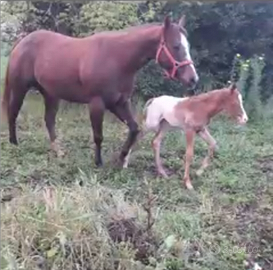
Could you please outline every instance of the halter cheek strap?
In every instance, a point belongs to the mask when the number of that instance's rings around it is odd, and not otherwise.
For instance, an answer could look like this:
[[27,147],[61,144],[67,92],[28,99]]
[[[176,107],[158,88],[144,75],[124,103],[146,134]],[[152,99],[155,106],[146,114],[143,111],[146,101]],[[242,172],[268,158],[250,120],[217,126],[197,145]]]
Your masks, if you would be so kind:
[[172,65],[172,71],[170,72],[166,70],[165,71],[166,76],[169,78],[170,78],[174,79],[178,68],[188,65],[193,64],[193,61],[189,60],[186,60],[179,62],[175,60],[170,52],[167,47],[163,37],[162,36],[160,43],[160,44],[157,50],[156,59],[156,63],[159,63],[159,57],[162,51],[164,51],[167,56],[167,58],[171,61]]

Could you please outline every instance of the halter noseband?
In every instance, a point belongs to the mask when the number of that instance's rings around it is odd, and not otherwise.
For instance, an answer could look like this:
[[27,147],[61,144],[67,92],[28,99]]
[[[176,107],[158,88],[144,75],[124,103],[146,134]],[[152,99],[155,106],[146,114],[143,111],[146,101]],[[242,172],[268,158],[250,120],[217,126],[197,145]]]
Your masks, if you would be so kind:
[[163,35],[161,38],[160,44],[157,50],[156,59],[156,63],[159,63],[159,55],[161,54],[162,50],[164,51],[168,58],[171,62],[173,67],[171,73],[166,70],[165,71],[166,76],[169,78],[175,79],[175,75],[178,69],[179,68],[188,65],[193,64],[193,61],[189,60],[186,60],[179,62],[175,60],[170,52],[167,47]]

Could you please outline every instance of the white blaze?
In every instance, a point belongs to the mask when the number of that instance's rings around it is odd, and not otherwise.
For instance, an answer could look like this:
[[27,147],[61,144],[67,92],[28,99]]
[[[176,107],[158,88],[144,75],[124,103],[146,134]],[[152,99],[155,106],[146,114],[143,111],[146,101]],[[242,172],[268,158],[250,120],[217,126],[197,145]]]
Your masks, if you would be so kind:
[[[186,55],[186,60],[192,61],[192,59],[190,53],[189,44],[187,39],[183,33],[180,33],[181,37],[181,44],[185,51]],[[195,75],[197,81],[199,79],[195,68],[193,64],[190,64],[190,65],[192,68],[195,74]]]

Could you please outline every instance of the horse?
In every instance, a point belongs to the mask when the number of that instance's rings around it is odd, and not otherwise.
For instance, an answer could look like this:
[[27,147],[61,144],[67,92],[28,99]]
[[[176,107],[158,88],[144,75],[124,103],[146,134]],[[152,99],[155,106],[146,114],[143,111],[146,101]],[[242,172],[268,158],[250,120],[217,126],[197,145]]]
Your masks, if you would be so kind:
[[51,148],[58,156],[63,155],[56,141],[55,120],[60,100],[88,105],[95,149],[95,165],[99,167],[103,165],[101,154],[101,147],[103,140],[103,121],[105,110],[109,111],[129,127],[128,135],[119,156],[119,164],[123,164],[124,160],[135,141],[140,130],[138,125],[131,111],[131,99],[136,72],[153,59],[161,66],[170,79],[176,80],[188,87],[193,87],[199,80],[195,67],[190,54],[189,44],[185,27],[185,16],[182,16],[178,23],[172,22],[170,17],[166,16],[163,22],[140,25],[117,31],[104,31],[82,38],[71,37],[46,30],[36,30],[15,43],[10,55],[6,73],[5,86],[2,101],[2,109],[7,118],[9,129],[9,143],[18,145],[16,130],[16,120],[26,94],[30,88],[36,88],[42,95],[44,99],[45,111],[44,119],[51,144]]
[[[237,88],[234,82],[228,87],[214,90],[191,97],[177,97],[165,95],[149,99],[144,106],[142,117],[144,126],[141,136],[142,138],[150,132],[155,133],[152,143],[154,154],[157,173],[165,178],[169,178],[161,163],[160,152],[161,142],[167,132],[171,130],[181,130],[185,133],[186,141],[185,168],[183,181],[187,189],[193,190],[189,173],[194,151],[194,141],[196,134],[208,144],[208,155],[203,159],[201,167],[195,172],[199,177],[209,165],[209,163],[212,158],[217,147],[217,143],[210,133],[208,127],[213,117],[222,112],[234,119],[238,124],[243,125],[249,120],[243,105],[242,95]],[[129,155],[126,158],[125,168],[129,162]],[[130,148],[129,153],[130,154],[131,150]]]

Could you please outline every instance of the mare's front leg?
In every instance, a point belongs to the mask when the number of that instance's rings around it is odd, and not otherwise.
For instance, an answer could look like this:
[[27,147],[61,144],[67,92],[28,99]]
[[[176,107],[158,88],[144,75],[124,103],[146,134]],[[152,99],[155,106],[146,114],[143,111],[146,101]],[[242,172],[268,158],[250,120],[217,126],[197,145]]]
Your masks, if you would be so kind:
[[190,172],[190,167],[192,160],[194,152],[194,140],[195,134],[196,134],[194,130],[187,130],[185,131],[186,135],[186,146],[185,165],[184,178],[183,180],[185,185],[187,189],[193,189],[193,187],[191,183],[189,172]]
[[196,173],[199,177],[209,165],[210,160],[212,159],[215,151],[217,147],[217,145],[215,140],[210,134],[207,128],[204,128],[203,130],[198,133],[198,134],[209,146],[208,153],[207,155],[202,162],[202,164],[201,166],[197,171]]
[[103,120],[105,108],[105,105],[102,99],[98,97],[94,97],[89,104],[89,107],[90,119],[93,131],[93,137],[95,145],[95,165],[100,168],[103,164],[101,156],[101,146],[103,139]]
[[138,135],[140,131],[138,125],[136,121],[133,117],[130,106],[130,101],[128,100],[126,101],[120,101],[118,102],[110,108],[109,109],[113,114],[117,116],[117,118],[128,126],[129,130],[129,132],[126,140],[122,148],[122,150],[119,157],[119,165],[123,166],[123,168],[127,167],[128,165],[129,157],[131,150],[132,147],[136,141]]

